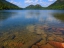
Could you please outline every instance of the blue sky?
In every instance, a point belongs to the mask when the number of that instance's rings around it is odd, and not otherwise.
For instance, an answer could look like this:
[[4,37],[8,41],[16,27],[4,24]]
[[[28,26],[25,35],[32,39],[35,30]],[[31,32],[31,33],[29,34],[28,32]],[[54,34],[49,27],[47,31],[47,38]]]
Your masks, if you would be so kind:
[[35,4],[40,4],[41,6],[46,7],[50,5],[56,1],[57,0],[6,0],[20,7],[24,7],[23,8],[30,5],[30,4],[37,5]]

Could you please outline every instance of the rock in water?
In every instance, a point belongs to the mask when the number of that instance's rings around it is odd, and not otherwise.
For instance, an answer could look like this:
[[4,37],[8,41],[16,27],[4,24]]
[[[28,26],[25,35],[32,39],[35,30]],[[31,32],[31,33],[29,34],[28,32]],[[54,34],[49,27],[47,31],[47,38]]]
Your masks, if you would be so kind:
[[62,42],[64,41],[64,39],[61,37],[56,37],[55,41]]
[[38,42],[42,39],[41,36],[36,36],[36,37],[25,43],[22,47],[23,48],[31,48],[29,47],[36,48],[34,47],[38,48],[36,46],[38,45],[34,46],[33,45]]
[[64,43],[62,43],[63,48],[64,48]]
[[38,48],[38,46],[37,45],[33,45],[32,48]]
[[49,45],[50,44],[55,47],[58,48],[64,48],[64,43],[57,42],[53,41],[49,41]]
[[12,48],[16,47],[14,48],[21,48],[23,45],[23,43],[19,42],[21,43],[14,42],[10,42],[10,44],[9,42],[7,46]]
[[40,48],[55,48],[48,43],[46,45],[42,45],[38,47]]

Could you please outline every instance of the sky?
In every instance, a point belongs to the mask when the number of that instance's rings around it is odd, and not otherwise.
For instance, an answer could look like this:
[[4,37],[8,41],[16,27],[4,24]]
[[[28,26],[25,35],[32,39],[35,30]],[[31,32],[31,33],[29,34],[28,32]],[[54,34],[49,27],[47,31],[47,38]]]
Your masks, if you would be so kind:
[[30,5],[34,5],[39,4],[44,7],[47,7],[55,2],[57,0],[6,0],[20,7],[24,8]]

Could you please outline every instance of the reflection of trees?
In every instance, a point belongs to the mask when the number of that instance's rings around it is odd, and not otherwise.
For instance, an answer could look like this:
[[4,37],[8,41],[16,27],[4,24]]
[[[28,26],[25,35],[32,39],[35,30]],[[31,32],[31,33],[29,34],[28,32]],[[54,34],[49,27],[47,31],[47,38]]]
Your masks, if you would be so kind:
[[64,14],[63,13],[61,14],[55,13],[57,14],[53,14],[55,18],[60,20],[64,22]]
[[17,13],[13,12],[0,12],[0,20],[3,20],[8,18]]

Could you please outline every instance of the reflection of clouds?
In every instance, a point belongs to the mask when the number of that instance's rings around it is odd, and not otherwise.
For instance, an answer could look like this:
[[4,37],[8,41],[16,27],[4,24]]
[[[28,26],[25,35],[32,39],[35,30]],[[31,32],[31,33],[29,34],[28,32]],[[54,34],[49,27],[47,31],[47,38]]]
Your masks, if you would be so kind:
[[48,17],[46,20],[51,22],[55,20],[51,17]]
[[47,15],[44,16],[43,14],[40,18],[39,16],[39,22],[44,23],[57,23],[55,22],[59,23],[59,21],[58,21],[50,15],[45,14]]
[[33,18],[37,19],[39,17],[37,16],[28,15],[24,17],[27,19]]
[[43,22],[44,20],[41,16],[39,19],[39,22]]
[[33,18],[37,19],[38,17],[39,15],[40,17],[40,12],[32,11],[28,11],[25,16],[25,18],[30,19],[28,18]]
[[14,19],[18,17],[18,16],[13,17],[15,16],[11,16],[11,19]]
[[24,17],[28,19],[30,18],[34,18],[32,16],[28,15]]
[[11,19],[15,19],[19,17],[20,19],[23,15],[23,13],[26,14],[23,12],[16,12],[16,14],[11,14]]
[[38,20],[41,22],[44,20],[40,19]]
[[46,20],[46,22],[53,23],[60,23],[60,21],[50,16],[51,17],[47,17]]

